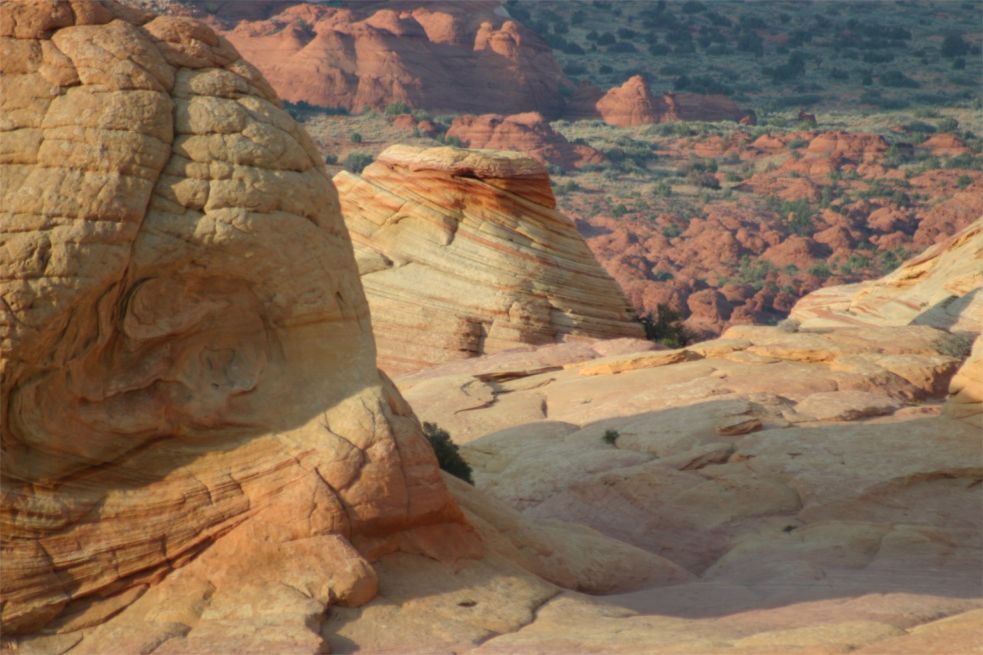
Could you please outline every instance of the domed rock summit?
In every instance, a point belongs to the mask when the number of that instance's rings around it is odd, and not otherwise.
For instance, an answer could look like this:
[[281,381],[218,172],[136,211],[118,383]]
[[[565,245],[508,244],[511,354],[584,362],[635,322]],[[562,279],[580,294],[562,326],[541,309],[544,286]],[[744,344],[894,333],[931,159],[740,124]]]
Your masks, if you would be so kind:
[[240,641],[264,652],[315,651],[322,640],[312,629],[329,604],[362,604],[377,593],[377,575],[368,559],[399,549],[444,558],[481,554],[480,544],[447,490],[416,418],[376,365],[368,309],[334,189],[309,138],[284,111],[263,77],[209,28],[191,19],[152,16],[108,1],[15,2],[1,6],[4,153],[0,171],[1,337],[3,635],[86,628],[122,611],[80,650],[145,652],[168,640],[193,652],[232,652]]
[[519,153],[442,147],[425,149],[399,145],[388,148],[358,176],[342,171],[335,178],[371,310],[381,368],[395,375],[450,360],[497,352],[529,344],[542,344],[574,339],[643,338],[643,332],[621,290],[596,261],[571,220],[557,211],[547,172],[541,163]]

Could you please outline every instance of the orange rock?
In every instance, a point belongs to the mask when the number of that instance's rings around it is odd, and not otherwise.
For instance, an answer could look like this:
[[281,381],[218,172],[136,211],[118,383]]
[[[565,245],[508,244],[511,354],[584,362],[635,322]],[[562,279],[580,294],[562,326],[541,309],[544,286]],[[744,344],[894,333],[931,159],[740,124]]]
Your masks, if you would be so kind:
[[667,106],[662,112],[650,93],[648,86],[643,77],[635,74],[619,87],[612,88],[599,99],[596,104],[596,109],[605,122],[622,127],[628,127],[659,122],[660,116],[669,111]]
[[411,9],[383,8],[370,4],[343,9],[317,4],[300,4],[287,7],[263,20],[242,20],[223,33],[247,59],[255,63],[283,99],[359,111],[364,107],[380,109],[396,101],[438,112],[496,112],[511,113],[533,110],[556,116],[564,104],[559,86],[568,83],[546,43],[519,24],[496,13],[498,2],[434,3]]
[[509,116],[486,114],[479,116],[457,116],[446,135],[460,139],[464,145],[473,148],[520,151],[545,164],[550,163],[569,169],[590,163],[595,164],[604,161],[601,153],[587,145],[572,144],[561,134],[554,131],[541,115],[535,112],[529,112]]
[[614,87],[603,93],[588,83],[581,83],[568,102],[565,115],[574,119],[599,117],[611,125],[626,127],[655,123],[683,120],[690,121],[719,121],[724,120],[741,121],[748,125],[756,122],[753,112],[741,111],[734,102],[725,96],[667,92],[657,98],[652,95],[644,78],[635,74],[618,87]]
[[972,152],[961,139],[952,134],[944,133],[939,133],[933,135],[920,144],[919,147],[929,150],[933,156],[939,156],[954,157]]

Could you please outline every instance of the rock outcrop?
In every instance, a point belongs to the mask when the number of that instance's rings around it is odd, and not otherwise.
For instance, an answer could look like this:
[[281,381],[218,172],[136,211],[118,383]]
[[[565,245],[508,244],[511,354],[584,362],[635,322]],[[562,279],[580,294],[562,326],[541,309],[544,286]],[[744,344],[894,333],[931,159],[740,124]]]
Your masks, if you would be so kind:
[[880,279],[862,283],[824,288],[804,297],[793,308],[790,316],[806,327],[885,325],[929,325],[952,331],[965,331],[979,334],[983,329],[983,224],[982,217],[959,232],[904,263],[900,268]]
[[520,153],[463,150],[449,147],[426,149],[392,145],[358,176],[343,172],[335,177],[371,312],[382,369],[400,374],[442,362],[521,346],[581,338],[642,337],[642,331],[617,285],[599,266],[571,221],[557,211],[544,166]]
[[655,123],[678,121],[734,121],[754,123],[753,112],[742,110],[726,96],[698,94],[668,91],[658,98],[652,94],[646,81],[641,75],[633,75],[621,85],[602,92],[588,83],[582,83],[574,92],[567,105],[566,116],[577,119],[600,118],[609,124],[621,127],[630,127]]
[[584,351],[566,351],[566,362],[552,356],[549,369],[531,352],[527,362],[508,352],[469,362],[470,371],[452,363],[396,382],[421,418],[451,427],[473,469],[477,490],[491,493],[531,520],[578,522],[670,560],[695,576],[668,589],[647,589],[605,598],[606,606],[588,606],[567,591],[544,601],[524,628],[489,639],[474,654],[537,652],[638,652],[771,654],[852,652],[913,654],[932,651],[927,644],[946,644],[942,652],[971,652],[978,648],[981,586],[981,470],[979,345],[972,363],[948,347],[953,335],[931,326],[869,326],[796,331],[758,326],[731,327],[722,338],[681,349],[600,356]]
[[571,143],[561,134],[553,130],[540,113],[528,112],[514,115],[486,114],[478,116],[466,115],[455,117],[446,136],[458,138],[466,147],[478,149],[509,150],[522,152],[545,164],[554,164],[565,169],[577,168],[586,164],[598,164],[604,161],[603,154],[588,145]]
[[2,365],[2,618],[5,638],[46,628],[62,652],[82,640],[75,652],[317,652],[322,638],[316,631],[328,604],[363,604],[377,593],[377,577],[369,559],[397,550],[447,558],[481,554],[479,542],[441,480],[436,461],[410,409],[376,366],[368,310],[336,195],[315,147],[284,110],[262,76],[209,28],[189,18],[156,17],[108,2],[75,0],[58,2],[9,1],[0,6],[3,153],[0,165],[0,361]]
[[222,32],[247,60],[255,63],[284,100],[359,111],[364,107],[381,108],[398,101],[435,112],[496,112],[509,114],[535,110],[554,117],[562,109],[561,85],[568,83],[547,45],[537,35],[497,12],[498,2],[401,4],[389,9],[368,3],[344,9],[317,4],[299,4],[290,6],[264,20],[239,22]]

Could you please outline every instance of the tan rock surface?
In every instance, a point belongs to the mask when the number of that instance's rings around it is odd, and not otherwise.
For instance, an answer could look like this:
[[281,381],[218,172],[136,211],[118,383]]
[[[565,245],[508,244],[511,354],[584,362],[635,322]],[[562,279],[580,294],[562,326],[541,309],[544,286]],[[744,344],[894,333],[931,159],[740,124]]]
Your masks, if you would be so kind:
[[401,374],[446,361],[525,346],[582,338],[641,337],[642,333],[616,283],[599,266],[571,221],[556,210],[546,171],[539,162],[517,153],[441,148],[423,149],[392,145],[358,177],[343,171],[335,178],[371,310],[382,369]]
[[367,307],[334,190],[308,137],[286,114],[259,73],[208,28],[190,19],[144,15],[106,1],[4,2],[0,14],[4,154],[0,168],[0,263],[3,461],[2,543],[4,636],[47,630],[84,632],[59,637],[63,644],[81,640],[73,652],[115,652],[318,651],[320,618],[329,604],[359,605],[374,597],[379,579],[368,560],[396,549],[447,558],[480,554],[480,545],[441,481],[435,460],[409,407],[377,369]]
[[[700,578],[669,587],[641,590],[605,599],[640,612],[618,614],[564,594],[542,606],[530,626],[488,640],[476,652],[642,652],[833,653],[897,642],[917,653],[917,626],[980,606],[981,450],[978,426],[942,415],[940,403],[961,360],[945,354],[947,333],[924,325],[794,332],[751,326],[730,328],[724,338],[675,351],[597,357],[496,382],[481,404],[455,398],[450,391],[480,382],[480,373],[408,378],[400,383],[410,403],[425,420],[449,422],[468,436],[461,451],[474,468],[477,488],[497,496],[531,519],[577,522],[669,559]],[[956,619],[943,629],[958,653],[976,648],[975,635]],[[514,411],[525,396],[545,409],[535,421]],[[507,416],[516,418],[509,426],[474,439],[486,425],[508,425]],[[980,411],[968,395],[961,411]],[[481,360],[494,369],[495,355]]]
[[790,316],[806,327],[919,324],[940,327],[954,332],[967,331],[979,334],[983,328],[983,298],[980,291],[983,286],[983,217],[954,235],[904,263],[900,268],[880,279],[863,283],[820,289],[801,299],[793,308]]

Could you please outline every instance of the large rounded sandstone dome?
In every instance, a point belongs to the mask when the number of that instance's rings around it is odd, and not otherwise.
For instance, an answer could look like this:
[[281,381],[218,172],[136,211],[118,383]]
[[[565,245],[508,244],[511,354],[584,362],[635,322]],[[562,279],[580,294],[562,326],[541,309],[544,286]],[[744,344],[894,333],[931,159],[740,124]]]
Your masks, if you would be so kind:
[[229,624],[248,612],[253,645],[320,643],[304,623],[330,603],[359,604],[375,595],[375,573],[365,558],[389,551],[471,548],[462,516],[448,494],[414,415],[376,368],[368,310],[334,188],[311,141],[286,113],[262,76],[210,29],[191,19],[153,16],[106,1],[16,2],[0,5],[0,62],[2,107],[0,173],[0,344],[3,453],[2,470],[3,625],[6,634],[91,625],[123,608],[141,625],[116,644],[121,652],[146,652],[147,645],[178,637],[205,653],[212,635],[231,648]]

